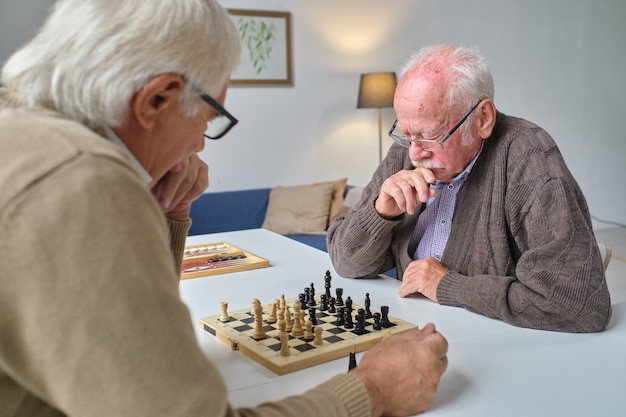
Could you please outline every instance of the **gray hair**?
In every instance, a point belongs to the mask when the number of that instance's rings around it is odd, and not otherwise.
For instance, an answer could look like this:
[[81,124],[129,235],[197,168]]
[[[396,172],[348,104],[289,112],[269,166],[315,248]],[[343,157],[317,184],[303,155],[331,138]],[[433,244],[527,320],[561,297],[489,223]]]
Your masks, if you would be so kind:
[[151,78],[164,73],[178,73],[188,80],[182,99],[182,110],[187,116],[196,113],[201,104],[192,88],[194,85],[213,97],[217,96],[239,63],[241,49],[238,32],[225,10],[214,0],[60,0],[35,38],[10,57],[2,71],[2,80],[16,100],[27,106],[43,106],[59,112],[71,118],[94,127],[117,127],[128,114],[131,99]]
[[[478,49],[473,47],[449,45],[444,44],[423,48],[410,57],[400,72],[400,78],[409,71],[428,67],[432,62],[445,64],[448,71],[447,106],[449,112],[466,112],[480,100],[485,98],[494,99],[494,83],[492,75],[484,57]],[[469,134],[469,126],[477,114],[473,113],[460,129],[464,144],[472,140]]]

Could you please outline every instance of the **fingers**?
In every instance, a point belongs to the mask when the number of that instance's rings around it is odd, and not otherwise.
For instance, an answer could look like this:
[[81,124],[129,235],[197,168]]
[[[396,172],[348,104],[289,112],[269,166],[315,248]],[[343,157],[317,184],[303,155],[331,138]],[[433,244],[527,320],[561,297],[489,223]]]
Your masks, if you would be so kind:
[[200,196],[208,186],[208,166],[199,158],[197,154],[193,155],[177,164],[162,178],[157,183],[152,190],[162,209],[170,218],[177,220],[185,220],[192,202]]
[[382,216],[394,217],[406,212],[410,215],[415,214],[415,208],[435,195],[435,190],[430,187],[430,184],[435,182],[434,174],[429,169],[423,168],[417,168],[413,170],[405,170],[398,172],[383,182],[376,205],[377,210]]

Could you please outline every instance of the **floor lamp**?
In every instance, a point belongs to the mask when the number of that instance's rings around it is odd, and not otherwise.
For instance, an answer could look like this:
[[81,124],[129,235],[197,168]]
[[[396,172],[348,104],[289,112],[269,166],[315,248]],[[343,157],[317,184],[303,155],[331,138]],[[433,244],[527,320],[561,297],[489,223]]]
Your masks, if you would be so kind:
[[382,159],[382,107],[393,107],[393,100],[396,84],[396,79],[395,72],[381,72],[377,73],[369,73],[361,74],[358,97],[357,108],[378,108],[379,143],[379,163]]

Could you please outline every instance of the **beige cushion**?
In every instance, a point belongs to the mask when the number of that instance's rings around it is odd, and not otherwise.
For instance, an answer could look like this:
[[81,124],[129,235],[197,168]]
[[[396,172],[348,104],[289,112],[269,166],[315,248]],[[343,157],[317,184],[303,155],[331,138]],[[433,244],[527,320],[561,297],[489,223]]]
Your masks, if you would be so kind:
[[339,215],[344,204],[344,197],[345,191],[347,184],[347,178],[342,178],[337,180],[331,181],[322,182],[313,184],[314,185],[321,185],[332,184],[334,188],[328,219],[328,223],[327,226],[331,224],[338,215]]
[[270,192],[268,207],[262,227],[280,234],[317,233],[323,233],[327,226],[331,202],[334,190],[334,183],[327,184],[283,187],[275,187]]

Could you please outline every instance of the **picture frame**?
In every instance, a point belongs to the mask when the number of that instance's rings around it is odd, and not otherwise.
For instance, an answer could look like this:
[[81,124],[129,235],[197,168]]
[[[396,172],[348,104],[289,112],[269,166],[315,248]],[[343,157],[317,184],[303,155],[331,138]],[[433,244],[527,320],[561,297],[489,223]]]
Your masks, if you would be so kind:
[[230,85],[292,85],[291,32],[290,12],[286,12],[228,9],[228,13],[238,29],[242,43],[242,54],[240,67],[232,75]]

